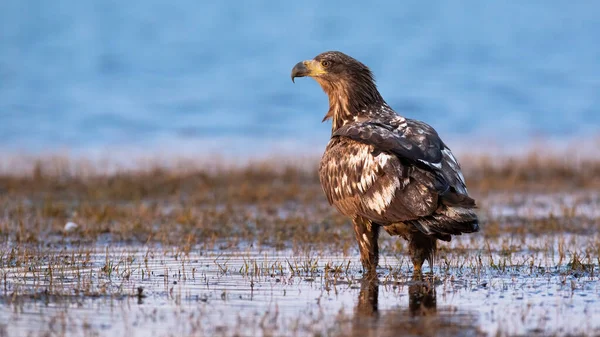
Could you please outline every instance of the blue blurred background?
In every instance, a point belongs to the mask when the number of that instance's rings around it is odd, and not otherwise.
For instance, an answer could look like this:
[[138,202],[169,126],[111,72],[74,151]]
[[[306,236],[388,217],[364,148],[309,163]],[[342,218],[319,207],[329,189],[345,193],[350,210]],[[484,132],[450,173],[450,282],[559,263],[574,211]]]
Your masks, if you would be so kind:
[[4,0],[0,2],[0,148],[6,151],[36,153],[66,149],[81,152],[118,148],[192,152],[219,151],[224,154],[253,154],[286,147],[292,155],[297,151],[321,152],[330,134],[330,125],[320,123],[328,107],[326,97],[314,81],[302,78],[292,85],[289,72],[295,63],[327,50],[341,50],[368,64],[375,73],[381,93],[396,110],[409,117],[424,120],[434,126],[444,138],[465,145],[484,140],[514,146],[535,138],[567,140],[597,135],[600,124],[600,1],[420,1],[382,2],[309,0],[299,1],[165,1],[143,0],[115,1],[59,1]]

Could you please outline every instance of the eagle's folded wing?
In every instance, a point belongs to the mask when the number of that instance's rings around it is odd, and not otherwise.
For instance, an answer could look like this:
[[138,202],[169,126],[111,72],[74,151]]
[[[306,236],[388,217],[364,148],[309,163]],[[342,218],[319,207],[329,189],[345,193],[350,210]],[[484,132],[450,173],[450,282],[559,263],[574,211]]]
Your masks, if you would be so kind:
[[[414,166],[418,169],[434,173],[434,179],[426,179],[420,182],[438,194],[442,203],[450,206],[475,207],[475,201],[468,196],[464,179],[459,164],[448,147],[442,142],[437,133],[432,127],[422,122],[408,119],[402,119],[395,123],[382,124],[375,120],[348,123],[336,130],[333,136],[346,137],[359,142],[370,145],[377,151],[395,155],[404,165]],[[427,175],[420,175],[427,178]]]

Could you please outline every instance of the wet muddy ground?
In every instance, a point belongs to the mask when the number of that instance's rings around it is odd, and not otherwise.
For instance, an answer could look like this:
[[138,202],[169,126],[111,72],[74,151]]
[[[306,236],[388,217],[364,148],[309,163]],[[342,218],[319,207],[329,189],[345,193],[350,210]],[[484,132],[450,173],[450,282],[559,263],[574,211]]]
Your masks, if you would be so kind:
[[0,178],[0,336],[331,336],[458,335],[462,336],[545,335],[600,335],[600,213],[600,198],[593,170],[582,171],[546,168],[542,177],[516,173],[507,178],[497,169],[474,167],[469,184],[480,205],[483,231],[442,244],[431,274],[414,278],[403,240],[381,235],[382,256],[377,279],[363,279],[351,225],[327,205],[311,170],[271,169],[268,165],[222,171],[154,171],[143,173],[88,175],[66,171],[51,171],[38,165],[29,175],[6,174]]
[[[388,254],[383,257],[378,280],[363,280],[357,258],[336,253],[279,251],[249,247],[224,251],[204,251],[194,249],[186,255],[176,248],[122,246],[117,248],[103,247],[20,248],[2,257],[2,297],[0,311],[1,331],[8,336],[66,335],[155,336],[222,335],[374,335],[393,336],[400,329],[410,335],[513,335],[584,334],[595,335],[600,333],[600,283],[598,279],[598,255],[583,255],[586,250],[597,249],[598,236],[550,235],[515,242],[506,236],[493,241],[475,240],[456,240],[456,253],[450,246],[442,252],[434,269],[434,276],[426,275],[420,280],[413,280],[407,257],[403,253]],[[560,250],[576,246],[583,256],[577,257],[568,250],[561,262]],[[527,248],[504,251],[515,244]]]

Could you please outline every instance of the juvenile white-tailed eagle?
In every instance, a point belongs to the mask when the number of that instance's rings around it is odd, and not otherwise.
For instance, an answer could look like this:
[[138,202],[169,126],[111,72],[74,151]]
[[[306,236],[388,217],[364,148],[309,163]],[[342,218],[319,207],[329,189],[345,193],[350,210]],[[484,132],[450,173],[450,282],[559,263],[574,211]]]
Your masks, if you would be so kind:
[[368,67],[351,57],[340,52],[332,51],[320,54],[313,59],[295,64],[291,74],[292,78],[308,76],[314,78],[321,86],[329,98],[329,110],[323,120],[332,119],[332,135],[320,163],[319,171],[321,184],[329,202],[343,214],[352,219],[364,270],[370,273],[374,273],[378,263],[378,236],[381,226],[391,235],[399,235],[409,241],[409,249],[415,273],[420,273],[423,262],[428,259],[431,268],[437,240],[450,241],[452,236],[479,231],[478,219],[474,211],[475,202],[468,194],[459,163],[432,127],[425,123],[400,116],[383,99],[376,86],[372,73]]

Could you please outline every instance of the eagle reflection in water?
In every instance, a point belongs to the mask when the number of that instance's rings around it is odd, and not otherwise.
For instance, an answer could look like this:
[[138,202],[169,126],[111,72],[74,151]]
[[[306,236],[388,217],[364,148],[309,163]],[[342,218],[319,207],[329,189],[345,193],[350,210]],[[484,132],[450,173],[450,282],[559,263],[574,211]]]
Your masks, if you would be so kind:
[[[414,277],[408,284],[409,304],[409,311],[412,316],[427,315],[436,313],[436,295],[434,281],[433,277],[423,277],[419,275]],[[366,317],[377,317],[378,313],[378,301],[380,280],[376,277],[366,277],[361,280],[361,285],[355,312],[357,318]]]
[[401,335],[420,336],[478,336],[485,335],[478,325],[478,313],[467,310],[461,310],[455,306],[449,305],[438,306],[436,295],[436,285],[440,282],[432,274],[415,276],[399,285],[402,293],[408,290],[408,308],[404,305],[399,307],[386,305],[386,309],[380,310],[379,305],[380,285],[384,293],[390,286],[379,281],[377,277],[369,277],[365,275],[361,282],[361,286],[354,312],[349,325],[350,330],[344,331],[343,335],[364,337],[369,336],[397,336]]
[[431,324],[422,322],[422,318],[437,320],[436,292],[433,278],[427,278],[415,277],[407,282],[409,299],[408,311],[404,308],[380,311],[378,307],[380,281],[375,277],[366,277],[361,280],[361,287],[351,323],[351,330],[344,333],[349,336],[392,336],[409,334],[414,335],[430,335]]

